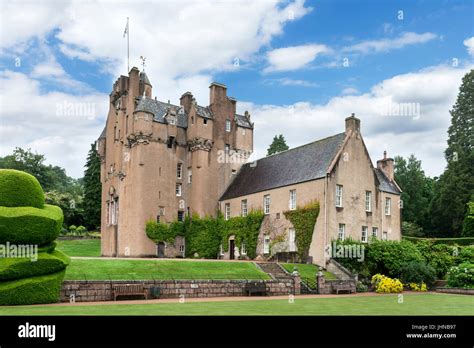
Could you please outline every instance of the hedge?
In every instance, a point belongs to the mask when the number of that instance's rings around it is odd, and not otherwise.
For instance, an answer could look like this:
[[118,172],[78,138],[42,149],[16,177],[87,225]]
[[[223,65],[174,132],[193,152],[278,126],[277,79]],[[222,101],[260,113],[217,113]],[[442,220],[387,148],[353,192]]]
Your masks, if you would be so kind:
[[43,209],[31,207],[0,207],[0,244],[4,244],[8,242],[11,244],[34,244],[41,246],[48,244],[56,239],[60,232],[63,221],[63,215],[60,207],[49,205],[45,205]]
[[425,241],[431,241],[435,244],[462,245],[474,245],[474,237],[449,238],[425,238],[419,237],[403,236],[402,239],[408,240],[412,242]]
[[66,272],[63,269],[63,271],[51,274],[0,283],[0,305],[24,305],[50,303],[59,302],[59,298],[62,281]]
[[51,253],[39,253],[37,261],[33,261],[28,258],[0,258],[0,281],[8,281],[31,277],[56,273],[65,269],[69,263],[69,259],[65,254],[56,250]]
[[21,171],[9,169],[0,169],[0,206],[9,207],[28,207],[43,208],[45,200],[43,191],[39,182],[35,177],[27,173]]

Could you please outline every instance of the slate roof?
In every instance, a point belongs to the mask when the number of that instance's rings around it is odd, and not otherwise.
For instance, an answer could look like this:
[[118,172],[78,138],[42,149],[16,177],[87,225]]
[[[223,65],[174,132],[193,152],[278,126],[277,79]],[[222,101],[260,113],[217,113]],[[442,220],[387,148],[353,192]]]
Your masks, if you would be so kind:
[[140,80],[147,84],[149,84],[151,87],[151,84],[145,72],[141,71],[143,72],[140,72]]
[[241,127],[253,129],[253,126],[245,116],[237,114],[235,114],[235,120],[237,125]]
[[380,169],[376,168],[374,170],[376,174],[377,178],[379,182],[379,187],[380,191],[399,195],[401,193],[395,184],[391,181],[389,179]]
[[164,116],[167,114],[168,108],[174,107],[177,111],[177,126],[183,128],[187,128],[187,118],[186,114],[181,106],[170,104],[153,99],[145,97],[141,97],[138,99],[138,103],[134,111],[144,111],[152,113],[154,116],[154,121],[166,124],[167,122]]
[[252,163],[248,163],[243,165],[235,178],[220,199],[225,200],[275,188],[308,181],[324,177],[328,168],[344,141],[345,137],[345,133],[341,133],[311,143],[260,159]]
[[213,115],[209,107],[204,107],[196,104],[195,106],[196,108],[196,113],[200,116],[204,118],[211,119],[213,119]]

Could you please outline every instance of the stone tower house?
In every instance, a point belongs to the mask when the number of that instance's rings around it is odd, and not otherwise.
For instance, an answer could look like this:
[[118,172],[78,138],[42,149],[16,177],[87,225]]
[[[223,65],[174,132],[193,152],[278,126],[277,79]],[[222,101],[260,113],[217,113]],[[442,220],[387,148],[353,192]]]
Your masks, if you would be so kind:
[[98,141],[98,150],[101,160],[102,203],[101,230],[102,256],[156,256],[156,245],[145,235],[145,222],[151,220],[170,222],[183,219],[187,215],[194,214],[215,216],[219,207],[219,199],[239,169],[253,151],[253,125],[247,112],[243,115],[236,114],[236,100],[227,96],[226,85],[211,83],[209,106],[199,106],[189,91],[180,96],[180,106],[160,101],[152,97],[152,86],[146,74],[133,67],[127,76],[120,76],[114,84],[110,97],[110,107],[105,127]]

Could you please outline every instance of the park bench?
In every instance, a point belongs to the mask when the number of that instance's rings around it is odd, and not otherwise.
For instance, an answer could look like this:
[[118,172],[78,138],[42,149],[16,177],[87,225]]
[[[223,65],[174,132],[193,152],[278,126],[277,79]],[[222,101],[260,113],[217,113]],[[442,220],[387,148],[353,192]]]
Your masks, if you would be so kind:
[[355,292],[353,288],[352,288],[350,284],[339,284],[335,287],[334,291],[335,289],[336,294],[340,294],[338,293],[343,292],[350,293]]
[[267,295],[266,284],[262,282],[250,282],[245,284],[244,289],[244,294],[248,296],[251,296],[252,294]]
[[143,287],[143,285],[139,284],[121,284],[119,285],[113,285],[113,291],[114,301],[116,301],[118,296],[140,295],[144,296],[146,300],[148,297],[148,289]]

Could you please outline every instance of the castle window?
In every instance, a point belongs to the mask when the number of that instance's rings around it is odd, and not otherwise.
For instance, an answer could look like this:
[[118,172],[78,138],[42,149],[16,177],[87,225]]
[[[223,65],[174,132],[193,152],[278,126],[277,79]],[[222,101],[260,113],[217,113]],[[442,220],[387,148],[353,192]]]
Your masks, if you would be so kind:
[[264,198],[263,207],[264,205],[264,214],[270,214],[270,195],[265,195]]
[[194,116],[191,116],[191,124],[194,124]]
[[204,118],[203,120],[203,124],[206,125],[207,125],[208,121],[208,120]]
[[229,144],[225,144],[225,153],[229,153],[230,151],[230,145]]
[[168,139],[167,146],[168,148],[172,148],[174,143],[175,138],[172,136],[171,135]]
[[264,236],[264,240],[263,251],[264,254],[269,254],[270,252],[270,237],[268,234]]
[[246,217],[248,214],[248,209],[247,200],[245,199],[241,201],[241,216]]
[[388,235],[387,231],[383,231],[382,240],[387,240],[388,239]]
[[339,224],[338,235],[338,240],[339,240],[343,241],[345,238],[345,224]]
[[336,185],[336,207],[343,207],[343,186],[341,185]]
[[389,197],[385,198],[385,215],[387,215],[387,216],[391,215],[391,198],[387,198]]
[[230,203],[226,203],[225,206],[225,220],[229,220],[230,216]]
[[246,246],[244,242],[242,242],[241,247],[241,253],[242,255],[246,255],[247,254],[246,251]]
[[368,234],[368,227],[366,226],[362,226],[361,238],[361,242],[365,243],[367,242]]
[[108,225],[117,225],[118,223],[118,198],[115,198],[107,203],[107,219]]
[[231,122],[230,120],[226,120],[226,132],[230,132],[231,130]]
[[160,223],[160,215],[157,215],[156,218],[156,222],[159,223]]
[[165,214],[165,207],[161,206],[159,208],[159,214],[160,216],[164,216]]
[[178,214],[177,219],[179,222],[183,222],[184,220],[184,211],[178,211]]
[[372,210],[371,202],[372,198],[372,192],[370,191],[366,191],[365,196],[365,208],[366,212],[371,212]]
[[245,128],[243,128],[242,135],[246,135],[246,131]]
[[294,189],[289,191],[290,195],[289,204],[289,209],[291,210],[295,210],[296,208],[296,190]]
[[372,237],[374,238],[378,238],[378,229],[377,227],[373,227],[372,230]]
[[182,178],[182,168],[183,164],[182,163],[178,163],[177,166],[177,178],[180,179]]
[[182,194],[182,185],[181,183],[177,183],[176,186],[176,196],[181,196]]
[[185,249],[185,246],[184,245],[180,245],[179,247],[179,251],[182,253],[184,253]]
[[188,176],[188,184],[191,184],[192,182],[192,168],[190,167],[188,167],[188,172],[187,170]]
[[176,117],[172,116],[171,116],[169,118],[168,116],[168,121],[170,125],[176,125]]

